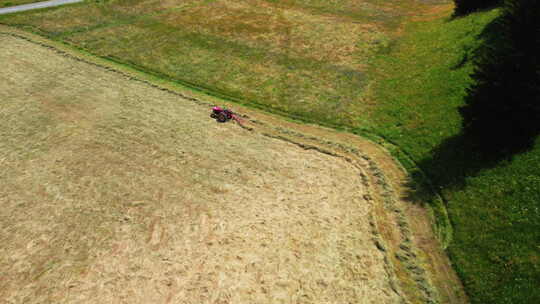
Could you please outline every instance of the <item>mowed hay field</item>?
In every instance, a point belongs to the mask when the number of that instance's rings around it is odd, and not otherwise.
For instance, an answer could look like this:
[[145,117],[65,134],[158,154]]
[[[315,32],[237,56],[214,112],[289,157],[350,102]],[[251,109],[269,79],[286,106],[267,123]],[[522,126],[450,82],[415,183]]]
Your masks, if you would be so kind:
[[320,122],[358,126],[368,120],[371,82],[365,70],[372,56],[390,49],[405,17],[430,5],[414,0],[389,1],[379,0],[288,0],[284,1],[256,0],[249,1],[239,0],[112,0],[108,1],[90,1],[70,6],[1,17],[0,23],[22,27],[71,44],[96,54],[180,81],[184,84],[269,110],[295,116],[307,117]]
[[385,266],[385,255],[374,244],[369,219],[373,208],[372,201],[364,199],[366,188],[356,167],[345,160],[246,130],[233,123],[219,124],[208,117],[208,108],[106,69],[67,57],[49,48],[10,35],[0,35],[0,58],[3,68],[0,78],[0,207],[0,298],[9,303],[399,303],[404,300],[391,286],[392,274]]

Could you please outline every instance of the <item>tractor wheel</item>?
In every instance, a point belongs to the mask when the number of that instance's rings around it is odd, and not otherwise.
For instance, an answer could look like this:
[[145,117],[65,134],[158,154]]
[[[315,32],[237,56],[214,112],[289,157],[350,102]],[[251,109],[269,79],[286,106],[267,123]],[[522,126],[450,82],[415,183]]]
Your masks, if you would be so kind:
[[211,113],[210,116],[211,118],[216,119],[217,117],[218,116],[214,113]]
[[222,112],[220,113],[219,113],[217,117],[217,121],[223,123],[227,121],[228,119],[228,117],[226,113]]

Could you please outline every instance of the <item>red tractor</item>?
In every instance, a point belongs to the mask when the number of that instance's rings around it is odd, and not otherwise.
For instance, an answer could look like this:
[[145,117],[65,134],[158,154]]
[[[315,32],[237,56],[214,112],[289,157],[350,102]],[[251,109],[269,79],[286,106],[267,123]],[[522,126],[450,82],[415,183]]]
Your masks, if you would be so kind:
[[212,109],[211,117],[222,123],[228,121],[228,120],[233,119],[237,120],[236,116],[234,114],[231,110],[222,108],[215,105]]

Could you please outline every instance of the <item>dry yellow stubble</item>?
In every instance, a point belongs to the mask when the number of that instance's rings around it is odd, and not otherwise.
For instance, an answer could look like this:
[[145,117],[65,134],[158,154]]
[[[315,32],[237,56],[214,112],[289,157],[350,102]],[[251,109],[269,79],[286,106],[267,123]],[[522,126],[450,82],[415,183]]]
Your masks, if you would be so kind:
[[398,303],[402,300],[391,288],[383,254],[373,243],[368,218],[372,211],[372,203],[363,199],[365,189],[355,167],[344,160],[245,130],[234,124],[218,124],[209,118],[207,108],[111,71],[64,56],[52,50],[12,36],[0,35],[0,60],[3,68],[0,74],[0,207],[0,298],[16,303]]

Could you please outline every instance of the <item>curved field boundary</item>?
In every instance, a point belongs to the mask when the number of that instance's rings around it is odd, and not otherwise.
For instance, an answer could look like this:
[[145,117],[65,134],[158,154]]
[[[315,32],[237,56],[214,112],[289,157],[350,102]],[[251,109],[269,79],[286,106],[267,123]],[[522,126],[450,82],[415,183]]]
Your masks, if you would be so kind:
[[[455,275],[445,254],[431,229],[430,218],[424,207],[412,204],[405,199],[406,173],[383,148],[369,141],[350,134],[339,133],[329,129],[319,127],[286,122],[281,119],[242,108],[243,116],[249,123],[244,129],[270,137],[280,139],[294,144],[306,149],[311,149],[344,159],[358,168],[359,176],[368,188],[370,193],[366,199],[376,204],[375,212],[370,216],[374,245],[385,254],[386,272],[393,282],[392,286],[395,292],[402,296],[403,302],[422,303],[462,303],[467,302],[460,283]],[[9,28],[0,27],[0,34],[14,36],[53,50],[61,55],[99,67],[128,79],[145,83],[149,86],[184,98],[204,107],[210,107],[213,103],[180,93],[175,85],[161,79],[156,79],[136,71],[129,71],[124,67],[99,60],[93,56],[78,53],[39,37]],[[200,96],[207,100],[224,103],[209,96]]]

